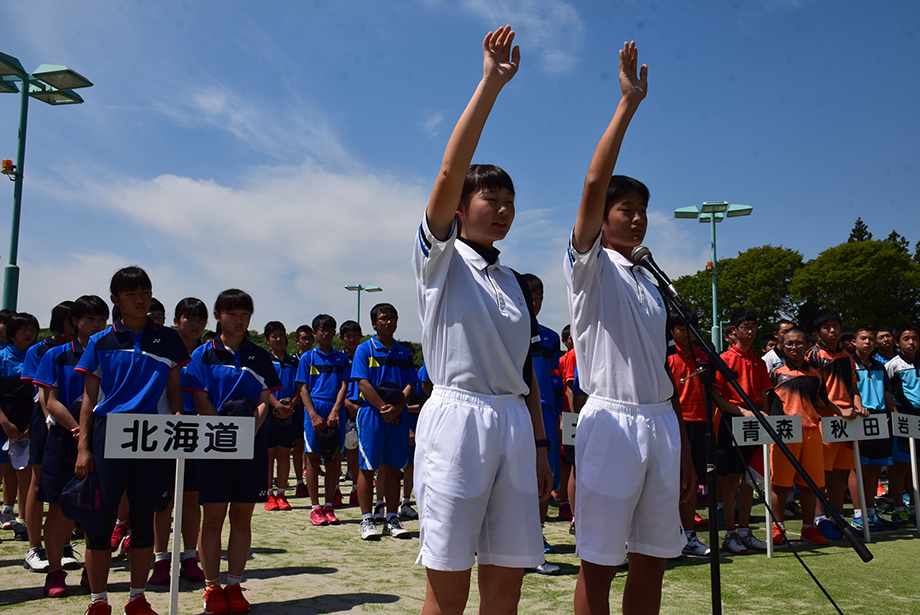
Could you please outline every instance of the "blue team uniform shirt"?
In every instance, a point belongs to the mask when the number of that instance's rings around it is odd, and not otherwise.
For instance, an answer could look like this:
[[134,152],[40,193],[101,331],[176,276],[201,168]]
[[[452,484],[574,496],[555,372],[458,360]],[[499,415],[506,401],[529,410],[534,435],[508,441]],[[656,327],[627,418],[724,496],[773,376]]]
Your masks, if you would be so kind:
[[891,391],[897,406],[901,410],[911,414],[920,414],[920,372],[915,362],[908,359],[903,354],[899,353],[884,365],[890,380]]
[[22,380],[22,372],[27,351],[17,349],[12,343],[0,350],[0,405],[8,419],[21,431],[28,429],[31,419],[34,405],[35,391],[30,380]]
[[540,393],[541,403],[546,408],[555,408],[556,400],[552,380],[552,374],[558,369],[560,353],[560,336],[552,330],[542,325],[538,325],[540,344],[532,354],[533,367]]
[[218,335],[209,343],[202,345],[194,351],[182,382],[182,389],[188,392],[199,391],[206,391],[212,404],[219,413],[225,402],[238,399],[248,399],[256,403],[263,390],[268,390],[272,392],[282,389],[282,384],[272,364],[271,356],[267,351],[245,339],[235,353],[227,349]]
[[[351,371],[351,378],[356,381],[365,379],[376,388],[383,382],[393,383],[402,388],[409,384],[416,384],[418,380],[418,375],[412,363],[411,354],[405,347],[394,341],[393,345],[389,350],[374,336],[357,347]],[[371,405],[361,396],[361,407]]]
[[189,355],[181,339],[175,330],[159,325],[148,318],[145,326],[138,335],[126,327],[120,319],[109,328],[92,336],[75,370],[85,377],[94,377],[100,380],[100,393],[94,413],[101,416],[113,413],[168,414],[170,410],[166,395],[166,386],[170,372],[188,363]]
[[296,385],[296,378],[298,371],[299,359],[291,354],[285,354],[284,358],[280,359],[270,354],[274,368],[282,384],[282,388],[272,394],[278,399],[290,398],[294,400]]
[[[58,400],[71,411],[71,404],[84,394],[85,379],[75,370],[84,352],[83,348],[76,339],[70,342],[50,348],[44,355],[34,376],[33,382],[38,386],[57,389],[58,393]],[[71,413],[79,424],[79,412]]]
[[347,353],[345,353],[348,361],[348,366],[349,374],[346,389],[346,399],[356,404],[360,405],[361,393],[359,389],[357,381],[351,377],[351,372],[353,364],[353,357],[348,357]]
[[22,370],[21,377],[22,380],[34,380],[36,374],[43,357],[49,350],[59,345],[50,337],[39,342],[27,349]]
[[863,406],[867,409],[877,411],[885,411],[885,392],[890,392],[890,384],[885,365],[874,358],[870,358],[868,366],[862,362],[859,357],[854,355],[857,378],[857,387],[861,397]]
[[334,403],[343,382],[349,382],[351,369],[347,355],[343,352],[332,350],[329,354],[324,353],[317,347],[301,355],[300,362],[296,377],[296,382],[305,384],[308,388],[311,398],[316,400]]

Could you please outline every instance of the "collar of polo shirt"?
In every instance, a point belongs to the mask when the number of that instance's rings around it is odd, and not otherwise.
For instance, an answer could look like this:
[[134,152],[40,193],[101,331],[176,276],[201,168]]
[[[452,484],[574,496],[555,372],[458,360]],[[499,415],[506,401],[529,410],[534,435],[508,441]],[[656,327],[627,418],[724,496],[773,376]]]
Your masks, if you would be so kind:
[[500,252],[497,248],[487,248],[481,245],[471,241],[463,237],[458,237],[458,239],[464,246],[468,246],[479,258],[467,258],[471,263],[475,263],[480,270],[489,265],[496,265]]

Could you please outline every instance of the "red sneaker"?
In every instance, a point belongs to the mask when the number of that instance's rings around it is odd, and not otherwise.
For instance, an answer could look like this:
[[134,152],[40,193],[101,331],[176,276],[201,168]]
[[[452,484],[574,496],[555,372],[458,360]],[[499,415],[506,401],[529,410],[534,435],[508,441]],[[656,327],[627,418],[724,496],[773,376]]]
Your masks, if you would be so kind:
[[332,525],[337,525],[341,522],[334,513],[334,506],[327,504],[323,509],[323,514],[325,518],[326,523]]
[[828,545],[829,543],[828,539],[823,536],[816,526],[810,526],[803,529],[801,535],[802,539],[816,545]]
[[250,611],[250,603],[243,597],[242,593],[244,590],[239,583],[231,585],[227,585],[224,590],[224,593],[230,613],[236,614],[247,613]]
[[317,526],[327,525],[328,523],[322,509],[318,507],[314,507],[311,511],[310,517],[312,525]]
[[59,597],[64,597],[68,595],[68,591],[65,580],[67,573],[63,570],[55,570],[47,573],[43,591],[43,596],[52,598]]
[[571,521],[573,517],[571,506],[569,502],[561,502],[559,508],[558,519],[562,521]]
[[85,615],[111,615],[112,611],[111,607],[105,600],[96,600],[91,603],[85,613]]
[[122,555],[127,558],[129,554],[129,552],[131,541],[131,534],[129,533],[125,538],[122,544]]
[[709,526],[708,525],[708,521],[700,516],[696,513],[694,513],[694,523],[695,527]]
[[342,506],[343,502],[341,490],[337,488],[333,499],[331,503],[332,506],[337,508]]
[[779,546],[783,544],[784,540],[783,535],[778,525],[774,524],[772,533],[773,537],[773,542],[774,546]]
[[276,497],[273,493],[269,493],[267,497],[267,501],[264,505],[264,509],[267,511],[275,511],[279,510],[279,508]]
[[280,494],[275,497],[275,499],[277,510],[283,511],[287,511],[292,510],[292,508],[285,496],[286,495]]
[[203,603],[205,615],[228,615],[229,611],[229,607],[226,599],[224,589],[218,584],[213,585],[208,585],[205,590]]
[[124,613],[126,615],[157,615],[150,605],[143,594],[141,594],[132,601],[125,602]]
[[155,585],[168,585],[170,578],[170,565],[171,563],[169,559],[156,561],[153,566],[153,572],[150,577],[149,583]]
[[193,582],[205,582],[205,576],[200,567],[200,560],[196,557],[190,557],[183,560],[180,565],[180,575],[188,579]]
[[128,529],[127,524],[123,525],[116,523],[112,533],[110,546],[113,553],[118,551],[122,543],[126,538],[128,534]]
[[308,496],[308,492],[307,488],[305,484],[301,483],[301,484],[296,485],[295,492],[295,496],[293,497],[302,498]]
[[349,504],[351,505],[355,505],[355,506],[359,505],[359,501],[357,491],[355,490],[350,493],[349,498]]

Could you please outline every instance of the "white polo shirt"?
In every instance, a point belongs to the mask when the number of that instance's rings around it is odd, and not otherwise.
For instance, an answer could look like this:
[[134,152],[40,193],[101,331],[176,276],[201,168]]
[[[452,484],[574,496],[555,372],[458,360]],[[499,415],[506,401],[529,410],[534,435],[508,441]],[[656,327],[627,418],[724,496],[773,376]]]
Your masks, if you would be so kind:
[[523,368],[531,344],[540,342],[520,284],[511,269],[500,264],[496,256],[492,264],[472,247],[458,240],[457,223],[454,219],[447,241],[440,241],[431,232],[424,216],[415,243],[412,261],[417,281],[418,310],[422,325],[422,343],[427,370],[433,384],[451,387],[486,395],[527,395],[530,383],[524,381]]
[[636,266],[618,252],[603,248],[600,234],[588,252],[580,254],[573,248],[570,240],[564,263],[564,274],[567,286],[573,339],[581,387],[588,395],[635,404],[653,404],[669,401],[674,391],[666,369],[666,325],[667,311],[653,278],[644,268]]

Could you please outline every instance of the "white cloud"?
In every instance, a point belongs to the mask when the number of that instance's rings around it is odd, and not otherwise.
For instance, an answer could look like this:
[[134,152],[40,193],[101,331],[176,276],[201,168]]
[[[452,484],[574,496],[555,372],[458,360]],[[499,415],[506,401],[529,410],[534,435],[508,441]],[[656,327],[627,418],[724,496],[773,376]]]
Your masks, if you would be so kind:
[[442,110],[440,111],[427,113],[422,123],[422,129],[425,135],[432,137],[439,135],[446,115],[446,110]]

